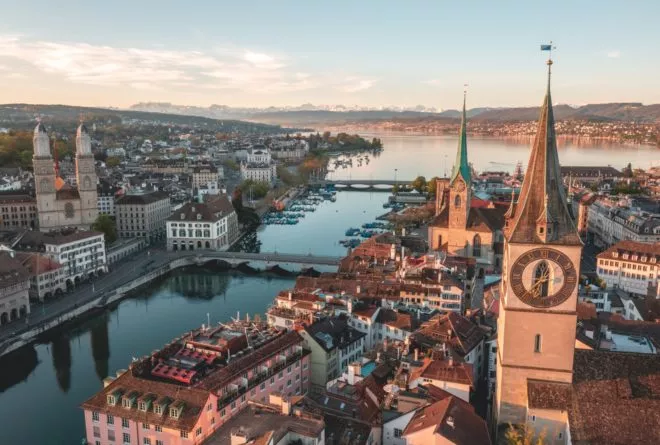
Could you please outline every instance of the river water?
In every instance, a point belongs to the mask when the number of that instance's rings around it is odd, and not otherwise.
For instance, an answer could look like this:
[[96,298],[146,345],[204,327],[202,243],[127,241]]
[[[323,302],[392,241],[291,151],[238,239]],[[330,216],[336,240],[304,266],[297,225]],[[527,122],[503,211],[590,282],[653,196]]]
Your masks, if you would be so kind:
[[[101,388],[103,378],[128,365],[132,358],[149,353],[187,330],[200,326],[210,313],[212,321],[226,320],[237,313],[263,313],[276,294],[294,284],[293,279],[246,276],[190,269],[183,270],[141,291],[133,298],[125,300],[102,315],[52,336],[48,341],[23,350],[10,361],[0,361],[0,444],[56,445],[79,444],[84,434],[84,420],[79,405]],[[338,244],[348,227],[356,227],[385,212],[381,205],[387,200],[387,192],[338,191],[336,202],[325,201],[295,226],[264,226],[257,231],[262,251],[326,255],[344,255],[347,249]],[[359,167],[355,161],[352,168],[339,169],[330,174],[335,178],[392,179],[395,168],[399,179],[406,180],[419,176],[443,176],[445,169],[450,170],[455,156],[456,137],[415,135],[399,133],[373,133],[364,136],[381,137],[386,151]],[[560,145],[560,161],[565,165],[611,165],[620,169],[630,161],[635,167],[647,167],[660,157],[654,147],[566,142]],[[513,170],[517,161],[527,162],[531,141],[471,138],[468,145],[470,159],[478,170]]]

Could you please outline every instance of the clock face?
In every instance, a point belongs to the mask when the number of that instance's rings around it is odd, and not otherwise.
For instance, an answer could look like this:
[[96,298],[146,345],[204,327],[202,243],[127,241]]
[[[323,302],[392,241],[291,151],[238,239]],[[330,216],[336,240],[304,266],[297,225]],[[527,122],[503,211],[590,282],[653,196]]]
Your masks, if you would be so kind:
[[524,303],[534,307],[545,308],[556,306],[567,300],[571,295],[577,284],[577,271],[569,257],[560,251],[550,248],[537,248],[520,256],[512,266],[510,276],[510,281],[514,294]]

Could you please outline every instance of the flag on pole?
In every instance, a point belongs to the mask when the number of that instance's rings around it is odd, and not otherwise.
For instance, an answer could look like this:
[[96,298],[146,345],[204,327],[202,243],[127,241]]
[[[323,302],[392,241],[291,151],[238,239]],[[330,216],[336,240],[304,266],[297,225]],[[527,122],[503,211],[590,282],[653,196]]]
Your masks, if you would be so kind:
[[540,45],[541,52],[542,51],[551,51],[552,49],[552,45]]

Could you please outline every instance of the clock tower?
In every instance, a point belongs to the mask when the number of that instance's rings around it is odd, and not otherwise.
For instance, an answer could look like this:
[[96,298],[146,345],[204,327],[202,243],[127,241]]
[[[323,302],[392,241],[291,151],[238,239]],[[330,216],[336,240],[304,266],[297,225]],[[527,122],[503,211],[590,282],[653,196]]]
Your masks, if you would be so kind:
[[522,188],[517,203],[513,202],[506,215],[504,232],[505,236],[498,325],[497,374],[495,409],[498,424],[524,424],[526,419],[528,379],[570,383],[572,379],[576,324],[577,291],[582,243],[569,212],[561,179],[554,125],[554,121],[550,89],[551,60],[549,60],[547,92],[542,106],[536,134]]
[[[468,162],[466,126],[467,125],[466,110],[466,91],[464,91],[464,100],[462,114],[462,118],[456,159],[450,180],[449,193],[449,222],[448,220],[449,230],[454,229],[465,230],[467,226],[471,199],[471,169]],[[461,248],[464,246],[456,246]]]

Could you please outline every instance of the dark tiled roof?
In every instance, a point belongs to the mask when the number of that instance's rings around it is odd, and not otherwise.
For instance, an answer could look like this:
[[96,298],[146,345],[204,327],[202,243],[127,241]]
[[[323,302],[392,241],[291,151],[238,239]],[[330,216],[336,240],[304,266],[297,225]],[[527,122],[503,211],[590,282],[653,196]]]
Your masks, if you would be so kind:
[[80,199],[80,195],[78,190],[68,187],[64,187],[59,190],[57,190],[56,195],[56,199],[59,200],[76,200]]
[[17,244],[17,248],[24,248],[33,249],[47,244],[56,245],[60,245],[69,243],[101,235],[104,233],[93,231],[74,231],[52,232],[47,232],[27,231]]
[[[334,318],[329,318],[316,322],[311,325],[304,327],[307,332],[324,350],[329,351],[338,347],[342,349],[348,345],[357,341],[367,334],[358,331],[349,326],[346,318],[342,317],[336,317]],[[323,334],[328,334],[333,341],[330,347],[323,339]]]
[[575,350],[574,359],[574,365],[573,382],[578,383],[595,380],[610,380],[620,378],[628,378],[643,375],[660,374],[660,355],[650,354],[619,353],[615,352],[581,350]]
[[528,403],[530,408],[561,410],[567,410],[571,399],[571,384],[529,379],[527,383]]
[[13,191],[9,192],[0,192],[0,204],[9,203],[31,203],[36,204],[36,198],[26,193],[22,193],[18,191]]
[[144,205],[149,204],[166,199],[169,199],[169,195],[167,193],[158,191],[146,193],[140,194],[127,194],[121,197],[116,200],[115,205]]
[[29,271],[23,266],[20,260],[12,255],[12,253],[6,252],[0,252],[0,288],[3,288],[27,281],[30,277]]
[[229,200],[225,195],[220,195],[211,199],[204,203],[187,203],[180,209],[174,212],[166,221],[192,221],[215,222],[234,212],[233,206]]
[[[193,429],[209,398],[209,392],[191,387],[183,387],[179,385],[148,379],[140,378],[133,375],[133,369],[129,370],[116,379],[108,386],[81,405],[83,409],[108,413],[118,417],[129,418],[139,423],[158,424],[170,428],[188,431]],[[120,389],[126,394],[136,390],[139,397],[154,393],[157,401],[166,397],[171,400],[171,406],[177,401],[182,401],[185,405],[181,414],[178,418],[170,417],[167,410],[161,415],[154,412],[153,407],[146,412],[134,407],[130,409],[124,408],[120,400],[113,406],[107,404],[107,396]]]
[[387,309],[381,308],[376,319],[376,321],[382,324],[407,331],[413,331],[415,328],[415,319],[409,314],[401,313],[397,311],[391,309]]

